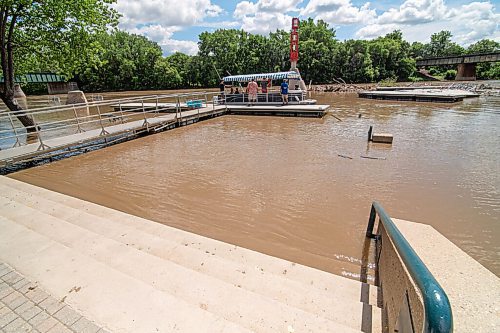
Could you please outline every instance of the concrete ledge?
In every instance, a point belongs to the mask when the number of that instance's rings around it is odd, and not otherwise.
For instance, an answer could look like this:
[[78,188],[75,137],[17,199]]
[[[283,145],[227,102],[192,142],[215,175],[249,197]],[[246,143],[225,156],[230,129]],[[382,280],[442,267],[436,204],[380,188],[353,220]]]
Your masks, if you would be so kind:
[[393,218],[394,222],[448,295],[452,308],[454,323],[454,332],[498,332],[500,328],[500,279],[455,245],[431,226]]

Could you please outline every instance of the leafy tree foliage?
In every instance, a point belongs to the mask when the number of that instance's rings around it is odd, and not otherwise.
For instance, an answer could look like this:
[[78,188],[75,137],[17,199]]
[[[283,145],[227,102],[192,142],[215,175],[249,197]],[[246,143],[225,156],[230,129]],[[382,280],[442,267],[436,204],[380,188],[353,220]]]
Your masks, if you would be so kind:
[[[34,65],[67,74],[74,73],[84,68],[95,61],[94,55],[99,46],[94,40],[93,36],[97,33],[104,31],[109,26],[117,23],[118,15],[110,6],[115,0],[88,0],[84,1],[64,0],[0,0],[0,59],[4,80],[3,89],[0,89],[0,97],[10,110],[18,111],[23,109],[14,100],[15,74],[21,74]],[[34,126],[33,120],[28,115],[20,113],[19,120],[26,126]]]
[[[476,77],[479,79],[500,79],[500,63],[496,62],[497,63],[480,63],[476,65]],[[497,52],[500,50],[500,43],[493,40],[485,39],[482,40],[470,45],[467,49],[466,54],[486,53]]]
[[[40,57],[31,53],[26,55],[32,70],[58,70],[65,73],[71,72],[80,80],[85,90],[130,90],[179,88],[215,86],[223,76],[231,74],[261,73],[290,70],[289,54],[290,36],[288,31],[278,30],[266,36],[256,35],[238,29],[219,29],[213,32],[204,32],[200,34],[198,43],[199,51],[197,55],[191,56],[177,52],[165,57],[157,44],[142,36],[131,34],[121,31],[104,32],[97,29],[88,42],[93,50],[85,61],[89,64],[84,70],[74,66],[75,62],[71,60],[72,68],[64,69],[51,62],[51,57]],[[299,60],[298,66],[305,81],[312,80],[316,83],[331,83],[341,78],[347,82],[401,81],[411,79],[416,69],[415,60],[421,57],[440,56],[468,53],[491,52],[499,49],[499,42],[484,40],[470,46],[467,50],[451,41],[452,36],[449,31],[442,31],[432,35],[429,43],[415,42],[411,44],[404,40],[402,32],[398,30],[372,40],[355,40],[337,41],[335,30],[322,20],[306,19],[300,23]],[[500,78],[500,67],[496,64],[483,64],[478,66],[478,78]],[[430,68],[431,73],[444,76],[447,70],[456,70],[453,66]],[[109,2],[112,0],[92,0]]]

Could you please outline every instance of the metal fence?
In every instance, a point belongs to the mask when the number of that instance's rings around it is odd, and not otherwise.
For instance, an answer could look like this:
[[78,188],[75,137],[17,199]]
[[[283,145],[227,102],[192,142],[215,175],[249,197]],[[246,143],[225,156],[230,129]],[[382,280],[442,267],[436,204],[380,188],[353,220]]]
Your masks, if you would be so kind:
[[[104,101],[93,101],[86,103],[67,105],[59,105],[19,111],[6,111],[0,112],[0,149],[8,149],[38,142],[40,150],[46,149],[45,140],[97,129],[103,134],[107,132],[106,128],[114,125],[128,123],[142,119],[146,125],[149,119],[160,117],[166,114],[173,114],[175,119],[182,116],[182,112],[189,109],[190,102],[197,107],[207,107],[213,104],[213,97],[217,93],[205,92],[196,92],[185,94],[174,94],[147,96],[127,98]],[[25,127],[17,118],[21,115],[29,115],[35,124]]]

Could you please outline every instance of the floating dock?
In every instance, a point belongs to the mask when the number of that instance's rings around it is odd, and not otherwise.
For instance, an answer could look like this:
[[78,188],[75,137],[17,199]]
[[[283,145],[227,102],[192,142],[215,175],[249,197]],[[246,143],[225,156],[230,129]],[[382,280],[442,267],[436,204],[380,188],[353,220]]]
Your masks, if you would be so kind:
[[[13,147],[0,150],[0,172],[7,173],[13,171],[5,169],[20,163],[30,162],[48,159],[71,153],[84,151],[135,137],[190,124],[203,120],[226,114],[269,116],[323,117],[330,105],[315,105],[296,104],[283,106],[269,105],[257,105],[253,106],[241,105],[211,104],[203,103],[201,108],[188,108],[187,104],[163,103],[151,102],[155,97],[147,97],[134,100],[98,102],[75,106],[61,106],[53,108],[33,109],[29,112],[37,118],[41,115],[47,118],[47,114],[52,113],[61,119],[38,123],[39,131],[38,139],[34,142],[24,144],[27,135],[24,127],[14,127],[10,130],[4,130],[12,141]],[[114,111],[108,112],[102,112],[107,107]],[[15,117],[7,113],[4,117]]]
[[304,104],[284,105],[286,106],[276,105],[256,105],[252,106],[242,105],[232,105],[228,104],[226,113],[229,114],[250,115],[267,116],[281,116],[304,117],[323,117],[330,105],[319,105],[315,104],[311,105]]
[[358,97],[363,98],[383,100],[411,101],[422,102],[454,103],[461,101],[466,98],[479,97],[479,94],[464,90],[444,89],[404,89],[400,90],[388,90],[366,91],[358,92]]

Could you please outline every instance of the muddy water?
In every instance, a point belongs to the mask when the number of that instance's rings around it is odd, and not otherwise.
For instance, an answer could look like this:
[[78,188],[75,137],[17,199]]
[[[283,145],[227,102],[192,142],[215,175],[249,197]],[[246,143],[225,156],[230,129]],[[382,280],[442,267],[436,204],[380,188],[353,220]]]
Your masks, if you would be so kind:
[[[11,177],[150,219],[162,223],[339,274],[356,274],[371,202],[376,199],[384,206],[391,216],[430,224],[496,274],[500,275],[500,192],[500,134],[500,99],[492,97],[468,100],[454,105],[425,104],[363,100],[351,95],[313,95],[321,103],[331,104],[336,115],[342,122],[331,116],[321,119],[227,116],[139,139],[13,174]],[[388,132],[394,135],[394,145],[367,144],[366,135],[369,125],[373,125],[376,132]],[[372,156],[380,159],[367,159],[360,156]]]

